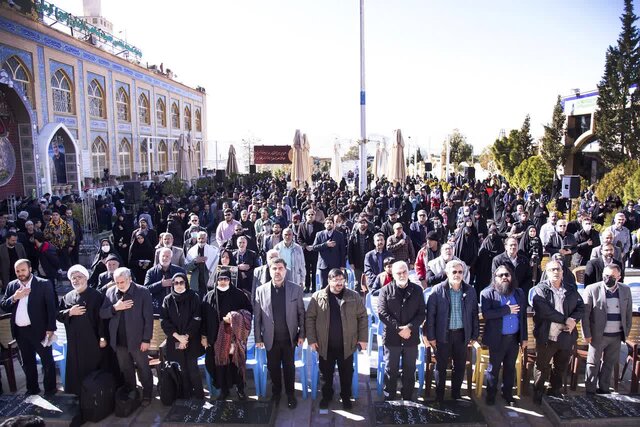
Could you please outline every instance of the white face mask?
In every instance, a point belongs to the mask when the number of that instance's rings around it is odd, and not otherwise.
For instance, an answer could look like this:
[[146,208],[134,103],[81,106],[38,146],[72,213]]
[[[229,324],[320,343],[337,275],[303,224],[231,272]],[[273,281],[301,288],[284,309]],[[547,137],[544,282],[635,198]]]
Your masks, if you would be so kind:
[[591,231],[592,227],[590,224],[588,225],[584,225],[583,228],[586,233],[589,233]]
[[174,286],[174,291],[178,294],[184,294],[182,293],[186,292],[186,287],[182,286],[184,287],[179,288],[175,288]]
[[198,236],[198,232],[192,232],[191,234],[191,238],[196,239]]
[[103,245],[101,248],[103,252],[108,253],[110,250],[110,246],[108,245]]
[[216,287],[218,290],[223,292],[228,290],[230,286],[228,285],[230,284],[226,284],[226,286],[221,286],[219,283]]

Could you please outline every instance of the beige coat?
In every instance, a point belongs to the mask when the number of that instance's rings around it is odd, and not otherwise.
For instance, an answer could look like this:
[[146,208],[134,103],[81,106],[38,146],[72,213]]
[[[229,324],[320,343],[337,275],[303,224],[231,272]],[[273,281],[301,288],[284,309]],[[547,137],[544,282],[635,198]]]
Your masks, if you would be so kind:
[[[340,304],[343,333],[344,351],[344,358],[351,356],[357,347],[357,342],[367,342],[368,324],[367,315],[362,298],[355,291],[345,288],[343,297]],[[330,288],[328,287],[314,293],[308,306],[306,316],[307,340],[309,344],[317,343],[320,356],[326,359],[328,351],[328,337],[331,330],[328,293]]]

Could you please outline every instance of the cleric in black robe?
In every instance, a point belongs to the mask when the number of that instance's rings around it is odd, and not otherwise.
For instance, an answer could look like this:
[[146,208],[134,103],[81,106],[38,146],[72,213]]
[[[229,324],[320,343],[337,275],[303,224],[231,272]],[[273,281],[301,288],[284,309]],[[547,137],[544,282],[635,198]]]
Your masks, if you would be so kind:
[[[218,274],[216,287],[207,293],[202,303],[202,343],[206,349],[205,364],[208,371],[214,379],[214,385],[221,390],[218,400],[226,400],[230,390],[235,384],[239,400],[246,400],[244,374],[246,362],[246,345],[251,326],[251,319],[252,307],[248,296],[241,290],[234,286],[230,285],[230,272],[222,271]],[[245,321],[242,329],[244,340],[236,341],[229,336],[220,335],[222,323],[228,323],[224,327],[225,334],[232,334],[231,328],[235,326],[231,323],[231,317],[238,319],[237,314],[248,316],[248,325]],[[230,357],[229,348],[230,340],[234,342],[233,357]],[[216,353],[216,349],[225,348],[225,354]],[[220,364],[221,359],[228,359],[228,363]],[[227,317],[230,313],[236,313],[231,315]]]
[[[480,244],[476,228],[475,227],[471,218],[465,217],[461,228],[456,232],[454,248],[454,255],[464,262],[470,269],[470,284],[475,283],[476,266],[476,262],[479,252]],[[478,285],[476,282],[475,286],[478,293],[482,289],[478,289]]]
[[481,289],[491,284],[491,268],[493,259],[499,254],[503,253],[505,249],[502,237],[498,234],[497,227],[493,223],[488,230],[488,235],[481,244],[476,263],[476,279]]
[[66,294],[62,300],[58,314],[56,319],[65,325],[67,344],[65,386],[64,392],[79,395],[81,390],[83,380],[87,375],[96,370],[101,366],[103,352],[101,349],[106,347],[107,343],[106,339],[107,333],[104,322],[99,316],[99,312],[104,296],[96,290],[88,286],[89,273],[84,266],[74,265],[68,271],[67,275],[74,289]]

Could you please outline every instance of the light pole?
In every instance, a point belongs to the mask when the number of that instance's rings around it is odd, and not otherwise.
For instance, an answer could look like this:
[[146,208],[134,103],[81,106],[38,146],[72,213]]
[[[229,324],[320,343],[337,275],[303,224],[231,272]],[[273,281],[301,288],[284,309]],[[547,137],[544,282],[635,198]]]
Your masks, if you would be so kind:
[[360,111],[361,119],[360,128],[361,132],[359,144],[360,167],[359,182],[359,192],[361,193],[367,190],[367,152],[366,145],[367,141],[366,136],[366,103],[365,80],[365,72],[364,39],[364,0],[360,0]]

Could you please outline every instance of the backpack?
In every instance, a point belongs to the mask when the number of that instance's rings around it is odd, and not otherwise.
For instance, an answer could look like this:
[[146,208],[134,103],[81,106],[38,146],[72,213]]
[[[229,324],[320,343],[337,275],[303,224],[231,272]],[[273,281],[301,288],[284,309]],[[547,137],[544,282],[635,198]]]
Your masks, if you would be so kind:
[[165,361],[160,370],[159,381],[160,399],[164,406],[171,406],[176,399],[184,397],[183,389],[182,372],[179,363],[173,362]]
[[105,418],[114,411],[115,403],[116,383],[113,375],[108,372],[99,370],[91,373],[83,380],[80,396],[80,407],[83,420],[91,422],[98,422]]

